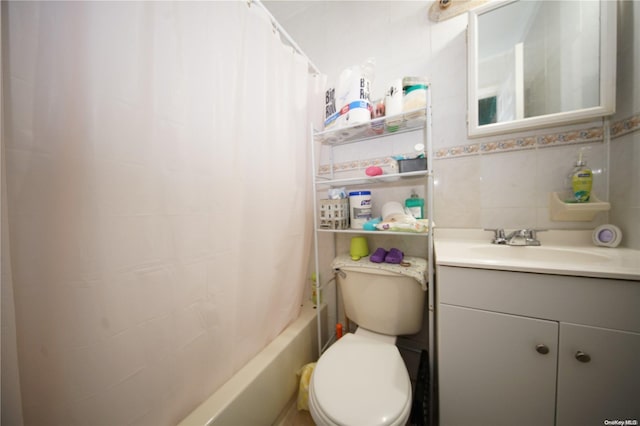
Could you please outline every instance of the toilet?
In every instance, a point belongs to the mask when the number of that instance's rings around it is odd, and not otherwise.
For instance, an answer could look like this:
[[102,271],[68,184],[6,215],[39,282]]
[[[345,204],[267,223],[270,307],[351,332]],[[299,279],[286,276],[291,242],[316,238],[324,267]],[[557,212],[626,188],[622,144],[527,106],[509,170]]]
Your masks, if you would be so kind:
[[427,260],[411,257],[404,257],[412,266],[404,266],[371,262],[366,258],[354,262],[349,256],[338,256],[331,264],[336,273],[346,316],[359,326],[354,333],[347,333],[327,349],[320,357],[313,372],[309,389],[309,408],[313,419],[317,425],[354,426],[376,426],[405,425],[409,417],[412,403],[412,388],[409,375],[403,360],[395,344],[397,336],[418,333],[422,325],[426,286],[425,273]]

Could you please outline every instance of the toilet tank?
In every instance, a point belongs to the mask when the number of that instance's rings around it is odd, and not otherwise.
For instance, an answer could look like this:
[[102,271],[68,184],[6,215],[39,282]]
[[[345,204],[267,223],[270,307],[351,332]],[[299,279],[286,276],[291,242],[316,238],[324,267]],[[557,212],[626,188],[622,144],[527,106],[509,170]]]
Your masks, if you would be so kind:
[[425,297],[425,293],[420,284],[415,278],[383,269],[376,269],[354,266],[342,266],[337,276],[346,316],[358,324],[358,326],[375,332],[394,336],[417,333],[422,327]]

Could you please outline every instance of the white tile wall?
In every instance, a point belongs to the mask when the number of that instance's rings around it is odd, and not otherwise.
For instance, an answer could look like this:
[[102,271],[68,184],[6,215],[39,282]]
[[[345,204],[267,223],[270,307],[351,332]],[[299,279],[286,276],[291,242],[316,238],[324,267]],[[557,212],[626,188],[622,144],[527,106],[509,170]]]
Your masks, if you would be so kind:
[[434,212],[437,226],[448,227],[450,223],[455,227],[466,227],[477,228],[482,227],[481,212],[481,156],[468,156],[438,161],[434,164],[436,168],[434,202]]
[[640,248],[640,130],[621,137],[612,144],[611,155],[611,165],[612,163],[610,197],[613,207],[611,215],[611,221],[619,226],[623,233],[623,240],[622,244],[629,247]]
[[[623,232],[623,245],[640,250],[640,130],[636,124],[635,131],[617,138],[611,143],[610,162],[611,175],[610,198],[612,205],[611,222],[619,226]],[[617,110],[613,120],[622,120],[632,116],[636,118],[633,123],[640,122],[640,80],[638,72],[640,64],[640,6],[637,2],[618,1],[618,17]]]

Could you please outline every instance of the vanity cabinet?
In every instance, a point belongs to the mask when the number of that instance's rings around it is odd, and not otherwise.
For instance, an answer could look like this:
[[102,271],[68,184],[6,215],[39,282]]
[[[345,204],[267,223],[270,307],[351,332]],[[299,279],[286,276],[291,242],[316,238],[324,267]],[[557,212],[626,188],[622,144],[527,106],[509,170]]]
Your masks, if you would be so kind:
[[[560,351],[558,358],[557,425],[572,425],[603,424],[604,420],[635,420],[640,422],[640,334],[636,333],[563,323],[560,323]],[[638,315],[637,311],[629,314]]]
[[[510,424],[553,425],[555,400],[555,367],[554,356],[557,352],[557,323],[548,321],[441,304],[438,309],[439,337],[440,416],[442,425],[491,425]],[[549,353],[541,354],[536,351],[536,345],[544,345]]]
[[438,266],[436,270],[438,295],[438,364],[440,419],[441,425],[580,425],[603,425],[605,420],[640,420],[640,321],[636,312],[640,303],[640,282],[616,280]]

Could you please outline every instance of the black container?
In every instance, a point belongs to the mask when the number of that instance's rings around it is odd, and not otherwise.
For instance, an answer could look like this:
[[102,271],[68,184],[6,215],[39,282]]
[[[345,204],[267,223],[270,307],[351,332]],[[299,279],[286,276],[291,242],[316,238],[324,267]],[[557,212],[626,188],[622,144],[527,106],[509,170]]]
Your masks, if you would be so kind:
[[416,158],[414,159],[408,159],[398,160],[399,173],[403,173],[417,171],[427,170],[427,158]]

